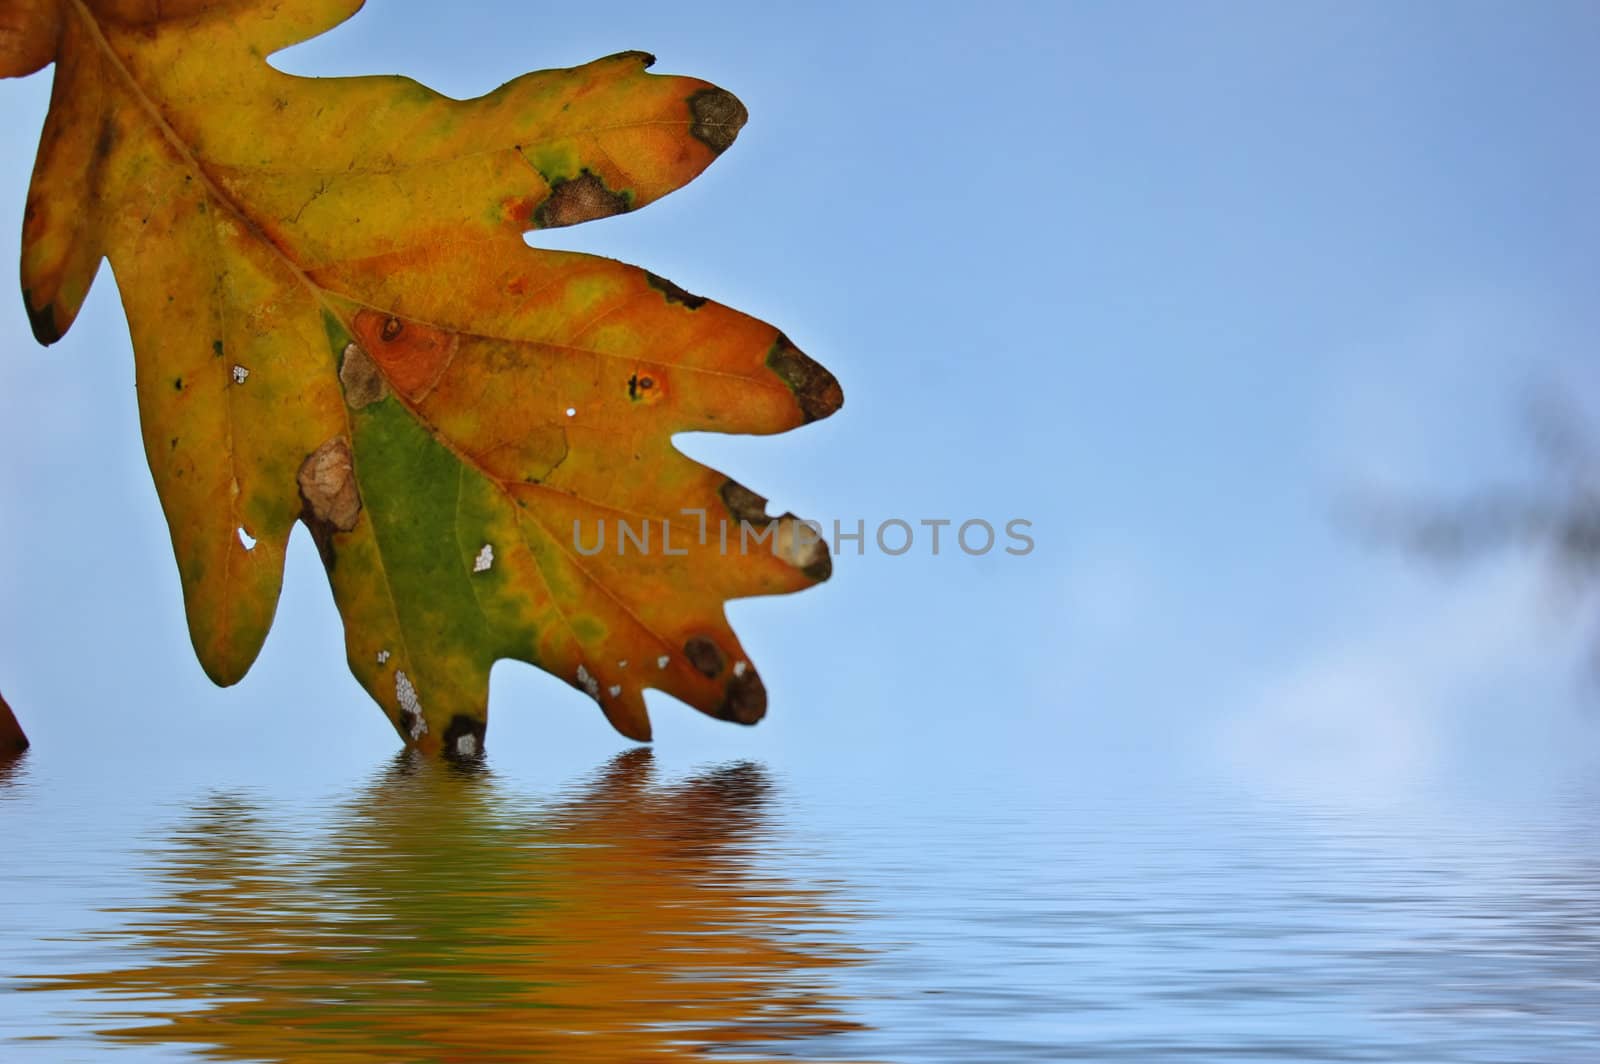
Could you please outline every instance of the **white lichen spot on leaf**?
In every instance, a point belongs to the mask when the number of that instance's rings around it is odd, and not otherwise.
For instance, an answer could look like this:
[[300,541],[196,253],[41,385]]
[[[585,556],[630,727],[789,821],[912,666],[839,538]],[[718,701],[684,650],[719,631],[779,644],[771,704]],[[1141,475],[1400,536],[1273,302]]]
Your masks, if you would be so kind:
[[598,701],[600,696],[599,680],[592,675],[585,666],[579,665],[577,672],[577,679],[580,686],[588,693],[590,697]]
[[797,569],[803,569],[820,564],[827,556],[827,545],[815,526],[788,515],[779,518],[773,549],[773,554]]
[[419,698],[414,686],[405,672],[401,670],[396,672],[396,693],[400,709],[403,716],[409,717],[409,734],[414,742],[427,732],[427,724],[423,717]]

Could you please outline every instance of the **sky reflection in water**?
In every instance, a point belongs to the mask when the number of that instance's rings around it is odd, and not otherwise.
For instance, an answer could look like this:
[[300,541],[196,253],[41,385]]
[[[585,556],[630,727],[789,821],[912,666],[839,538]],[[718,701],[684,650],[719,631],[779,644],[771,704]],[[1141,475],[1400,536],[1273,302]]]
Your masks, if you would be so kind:
[[703,767],[639,749],[561,778],[519,775],[514,758],[469,772],[404,758],[254,773],[214,760],[140,762],[90,773],[79,759],[35,751],[0,779],[0,823],[8,848],[0,865],[0,1060],[122,1060],[381,1061],[439,1060],[983,1062],[1093,1060],[1468,1062],[1593,1060],[1600,1037],[1600,796],[1589,777],[1553,777],[1522,788],[1461,775],[1385,792],[1359,780],[1295,790],[1147,768],[1095,774],[1080,760],[1040,776],[975,757],[909,758],[891,787],[879,761],[832,756]]

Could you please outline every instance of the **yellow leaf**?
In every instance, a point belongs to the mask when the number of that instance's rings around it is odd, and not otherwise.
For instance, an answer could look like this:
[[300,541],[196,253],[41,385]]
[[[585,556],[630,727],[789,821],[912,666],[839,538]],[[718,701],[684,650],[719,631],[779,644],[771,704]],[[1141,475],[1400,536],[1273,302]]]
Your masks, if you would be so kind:
[[103,257],[115,271],[133,339],[144,445],[171,530],[193,642],[204,669],[219,684],[238,682],[255,658],[273,619],[290,528],[304,520],[317,540],[345,625],[350,667],[410,744],[464,756],[482,749],[490,666],[501,657],[531,661],[592,695],[623,734],[649,738],[642,691],[656,687],[723,719],[752,723],[766,711],[766,692],[724,618],[726,599],[799,590],[828,576],[828,553],[792,515],[766,516],[761,498],[675,451],[670,436],[689,429],[772,434],[833,413],[843,400],[837,381],[770,326],[611,259],[528,248],[521,234],[636,209],[689,181],[733,142],[746,113],[732,94],[692,78],[647,75],[651,57],[631,51],[565,70],[529,73],[476,100],[454,101],[401,76],[307,79],[274,71],[265,57],[347,19],[360,0],[62,0],[0,27],[0,60],[20,72],[41,34],[54,41],[56,79],[25,214],[22,271],[25,301],[39,341],[51,344],[70,327]]

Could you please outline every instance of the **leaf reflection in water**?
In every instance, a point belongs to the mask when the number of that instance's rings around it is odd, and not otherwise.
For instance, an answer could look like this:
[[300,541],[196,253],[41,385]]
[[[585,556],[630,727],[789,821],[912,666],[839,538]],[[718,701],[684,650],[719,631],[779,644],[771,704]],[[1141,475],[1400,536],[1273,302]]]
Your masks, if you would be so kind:
[[649,750],[619,755],[579,791],[538,809],[507,791],[487,769],[435,763],[405,753],[338,811],[326,836],[300,841],[238,796],[212,796],[156,855],[163,895],[110,935],[138,965],[35,980],[33,988],[82,992],[126,1004],[107,1014],[131,1023],[100,1032],[112,1040],[187,1047],[219,1060],[641,1060],[764,1059],[762,1049],[791,1061],[806,1056],[801,1042],[859,1030],[830,984],[829,970],[859,958],[833,934],[844,917],[822,890],[786,882],[752,863],[768,839],[772,785],[760,766],[720,767],[676,784],[655,783]]

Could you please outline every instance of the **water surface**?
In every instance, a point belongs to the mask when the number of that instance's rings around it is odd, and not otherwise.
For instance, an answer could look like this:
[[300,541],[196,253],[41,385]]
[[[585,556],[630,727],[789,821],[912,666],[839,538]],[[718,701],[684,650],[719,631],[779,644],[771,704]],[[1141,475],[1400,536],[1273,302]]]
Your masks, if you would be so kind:
[[191,764],[130,765],[115,782],[35,751],[0,774],[6,855],[0,869],[0,1058],[208,1059],[234,1061],[555,1060],[1023,1061],[1074,1060],[1591,1061],[1600,1042],[1600,877],[1592,793],[1557,783],[1514,801],[1486,799],[1443,781],[1384,800],[1350,804],[1238,786],[1224,779],[1006,772],[1003,766],[932,766],[914,792],[880,785],[870,771],[817,762],[670,764],[636,749],[554,780],[519,778],[490,761],[469,770],[393,756],[351,774],[243,775]]

